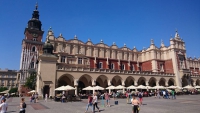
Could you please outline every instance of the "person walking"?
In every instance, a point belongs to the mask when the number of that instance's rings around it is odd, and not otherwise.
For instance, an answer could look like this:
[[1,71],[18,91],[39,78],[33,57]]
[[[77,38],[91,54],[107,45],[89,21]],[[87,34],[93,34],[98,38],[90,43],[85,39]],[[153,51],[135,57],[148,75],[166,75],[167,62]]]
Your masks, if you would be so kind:
[[126,91],[127,104],[129,104],[129,91]]
[[175,98],[174,94],[175,96],[174,91],[174,90],[171,91],[172,99],[176,99]]
[[20,112],[18,113],[25,113],[26,104],[24,98],[21,98],[20,107],[19,105],[20,109]]
[[139,96],[138,94],[140,104],[142,105],[143,97],[142,93],[140,92],[139,91]]
[[140,102],[138,101],[134,95],[132,95],[131,104],[132,102],[132,113],[139,113],[139,106]]
[[100,111],[98,105],[98,100],[97,93],[95,91],[93,98],[93,113],[95,112],[95,106],[97,108],[100,113]]
[[7,103],[6,102],[5,104],[6,100],[7,99],[3,98],[0,105],[0,113],[6,113],[8,107]]
[[45,94],[45,102],[47,102],[48,98],[48,94]]
[[106,107],[110,107],[110,100],[109,93],[107,91],[104,93],[105,101],[106,99],[106,105],[107,103]]
[[88,96],[88,104],[87,104],[85,113],[88,111],[89,106],[92,106],[92,112],[95,112],[93,110],[93,106],[92,101],[93,99],[90,93]]
[[160,90],[158,88],[157,92],[157,96],[160,100]]

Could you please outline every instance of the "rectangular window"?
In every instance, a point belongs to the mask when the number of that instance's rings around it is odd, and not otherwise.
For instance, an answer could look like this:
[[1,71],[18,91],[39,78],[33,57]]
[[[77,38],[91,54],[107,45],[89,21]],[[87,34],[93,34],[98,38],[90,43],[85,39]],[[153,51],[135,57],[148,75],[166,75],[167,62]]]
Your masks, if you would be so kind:
[[82,58],[78,58],[78,64],[83,64],[83,63],[82,60],[83,62]]
[[101,62],[99,62],[99,68],[102,69],[103,67],[103,63]]
[[33,38],[33,41],[37,41],[37,39],[35,38]]
[[114,64],[112,62],[111,67],[111,69],[114,69]]
[[65,56],[61,56],[61,62],[64,63],[65,63],[66,56],[65,58]]
[[163,64],[161,62],[160,67],[160,72],[164,72]]
[[131,70],[134,71],[135,71],[135,68],[133,64],[131,66]]
[[125,70],[125,66],[126,65],[122,64],[122,70]]

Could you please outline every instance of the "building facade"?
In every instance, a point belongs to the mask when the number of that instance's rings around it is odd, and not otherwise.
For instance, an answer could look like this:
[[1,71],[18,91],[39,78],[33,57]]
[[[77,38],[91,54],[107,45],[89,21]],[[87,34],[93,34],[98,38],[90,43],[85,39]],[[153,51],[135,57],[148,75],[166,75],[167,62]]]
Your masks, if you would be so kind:
[[0,69],[0,87],[7,87],[8,89],[12,88],[17,87],[16,81],[17,79],[17,70],[13,70],[5,69],[4,70]]
[[[82,91],[82,88],[89,86],[93,86],[98,85],[104,87],[108,87],[110,84],[115,86],[120,85],[128,86],[133,85],[138,86],[136,85],[154,86],[158,85],[167,86],[175,85],[183,87],[187,85],[200,85],[200,59],[194,58],[187,58],[186,53],[185,43],[180,37],[177,31],[175,32],[175,36],[169,40],[170,45],[167,48],[162,41],[159,48],[155,46],[153,40],[151,40],[149,48],[139,51],[134,47],[132,50],[125,45],[120,48],[114,43],[110,46],[104,44],[102,40],[97,44],[93,44],[89,38],[87,42],[80,41],[76,35],[73,39],[66,40],[61,34],[57,37],[54,36],[52,29],[50,29],[47,34],[47,40],[44,46],[43,50],[43,54],[39,57],[37,91],[42,94],[47,92],[54,96],[54,88],[64,85],[69,85],[73,86],[77,89],[75,92],[76,94]],[[52,49],[46,50],[46,45],[51,45]]]
[[[123,47],[119,47],[113,42],[112,46],[105,45],[102,39],[97,45],[93,43],[89,38],[87,42],[80,41],[76,35],[73,39],[65,39],[61,33],[58,37],[54,36],[53,30],[50,28],[47,33],[45,44],[42,46],[43,42],[39,41],[40,44],[38,48],[42,49],[42,53],[38,52],[36,53],[40,55],[36,57],[39,63],[35,65],[37,72],[37,84],[36,89],[39,95],[50,94],[48,95],[52,96],[56,95],[54,89],[60,86],[65,85],[70,85],[76,88],[76,90],[69,92],[77,94],[83,92],[82,88],[89,86],[93,86],[98,85],[103,87],[107,87],[111,85],[117,86],[118,85],[128,86],[133,85],[138,86],[136,85],[154,86],[158,85],[167,86],[175,85],[180,86],[193,85],[191,86],[200,85],[200,59],[194,58],[187,58],[186,52],[185,43],[180,37],[177,30],[175,33],[175,36],[169,39],[169,46],[165,46],[162,41],[160,47],[156,47],[153,40],[150,41],[150,45],[147,49],[139,50],[135,47],[131,49],[124,45]],[[28,58],[29,63],[33,60]],[[40,35],[42,39],[42,31]],[[30,46],[29,49],[30,50],[32,46]]]

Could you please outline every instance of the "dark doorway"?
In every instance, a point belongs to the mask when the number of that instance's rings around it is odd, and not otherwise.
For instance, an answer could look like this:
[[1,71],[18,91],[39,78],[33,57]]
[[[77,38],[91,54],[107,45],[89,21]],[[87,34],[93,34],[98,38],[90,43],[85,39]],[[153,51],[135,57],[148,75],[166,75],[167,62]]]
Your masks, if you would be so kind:
[[45,85],[43,88],[43,97],[45,97],[45,94],[48,94],[49,97],[49,93],[50,89],[49,85]]
[[96,82],[96,86],[100,86],[100,83],[98,82]]
[[81,89],[85,88],[85,84],[81,81],[79,81],[78,86],[78,93],[82,93],[82,94],[86,93],[86,91]]
[[63,86],[64,86],[68,85],[66,81],[63,80],[59,80],[58,85],[58,87]]

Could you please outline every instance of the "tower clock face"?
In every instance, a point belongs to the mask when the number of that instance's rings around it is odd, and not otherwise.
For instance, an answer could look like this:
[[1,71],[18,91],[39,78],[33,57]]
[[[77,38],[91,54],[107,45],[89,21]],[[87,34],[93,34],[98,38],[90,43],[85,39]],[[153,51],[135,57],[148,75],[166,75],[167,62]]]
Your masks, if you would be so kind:
[[36,38],[38,37],[38,34],[36,33],[32,33],[32,36]]

